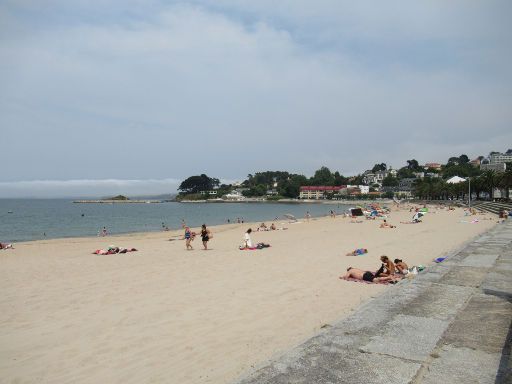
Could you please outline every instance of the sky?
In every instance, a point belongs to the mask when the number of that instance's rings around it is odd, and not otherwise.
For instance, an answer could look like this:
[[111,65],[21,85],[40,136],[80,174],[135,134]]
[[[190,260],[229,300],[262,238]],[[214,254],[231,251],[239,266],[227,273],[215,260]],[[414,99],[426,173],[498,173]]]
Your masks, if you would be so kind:
[[403,167],[408,159],[445,163],[449,157],[466,154],[471,158],[512,148],[512,22],[512,1],[434,0],[425,1],[261,0],[255,1],[207,0],[181,1],[135,0],[1,0],[0,5],[0,197],[101,196],[109,193],[146,194],[173,192],[184,178],[202,173],[224,180],[244,180],[248,174],[268,170],[281,170],[310,176],[323,165],[346,176],[354,175],[383,162],[395,168]]

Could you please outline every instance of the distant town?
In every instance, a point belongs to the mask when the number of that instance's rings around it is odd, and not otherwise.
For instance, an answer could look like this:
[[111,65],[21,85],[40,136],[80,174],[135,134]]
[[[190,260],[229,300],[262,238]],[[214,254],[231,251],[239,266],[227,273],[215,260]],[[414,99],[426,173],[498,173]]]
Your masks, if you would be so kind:
[[451,199],[465,199],[470,191],[472,199],[496,199],[509,200],[509,191],[512,186],[512,149],[508,149],[505,153],[491,152],[487,157],[481,156],[471,160],[465,155],[450,157],[446,163],[430,162],[420,165],[416,159],[406,160],[406,165],[398,169],[389,168],[385,163],[375,164],[372,168],[358,175],[347,177],[337,171],[333,172],[328,167],[320,167],[310,179],[303,175],[290,173],[285,171],[266,171],[248,175],[246,180],[231,184],[221,184],[218,178],[211,178],[204,174],[187,178],[180,185],[177,201],[211,200],[242,201],[251,197],[269,201],[277,201],[283,199],[318,200],[331,199],[338,200],[387,198]]

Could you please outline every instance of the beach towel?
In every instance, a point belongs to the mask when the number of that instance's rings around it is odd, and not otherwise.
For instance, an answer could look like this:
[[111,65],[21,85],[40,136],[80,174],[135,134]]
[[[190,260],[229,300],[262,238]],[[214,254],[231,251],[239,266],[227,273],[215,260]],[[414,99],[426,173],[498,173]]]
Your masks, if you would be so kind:
[[254,247],[245,247],[239,246],[239,250],[259,250],[261,249],[270,247],[270,245],[268,244],[263,243],[259,243]]
[[392,282],[393,281],[388,281],[372,282],[354,278],[348,277],[342,277],[341,279],[348,281],[359,282],[359,283],[368,284],[376,284],[389,285],[396,284],[396,281]]
[[111,248],[107,250],[99,249],[92,252],[92,254],[104,255],[108,255],[120,253],[124,253],[137,251],[137,249],[133,248],[119,248],[115,247],[117,248]]

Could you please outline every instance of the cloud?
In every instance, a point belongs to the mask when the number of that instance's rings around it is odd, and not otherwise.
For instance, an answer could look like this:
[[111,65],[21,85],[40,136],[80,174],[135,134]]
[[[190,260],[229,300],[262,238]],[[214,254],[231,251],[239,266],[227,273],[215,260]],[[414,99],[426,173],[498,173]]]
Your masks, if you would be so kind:
[[52,1],[7,1],[0,10],[0,49],[4,54],[0,67],[0,126],[3,143],[0,160],[4,167],[0,180],[123,179],[183,179],[194,174],[207,173],[210,177],[239,179],[252,172],[277,169],[310,175],[323,164],[344,174],[354,174],[381,162],[398,167],[413,157],[421,161],[443,161],[461,151],[473,157],[495,150],[506,150],[511,140],[511,74],[506,66],[512,57],[507,39],[512,29],[505,16],[510,6],[497,2],[375,2],[320,1],[244,2],[223,0],[179,2],[103,1],[92,5],[84,1]]

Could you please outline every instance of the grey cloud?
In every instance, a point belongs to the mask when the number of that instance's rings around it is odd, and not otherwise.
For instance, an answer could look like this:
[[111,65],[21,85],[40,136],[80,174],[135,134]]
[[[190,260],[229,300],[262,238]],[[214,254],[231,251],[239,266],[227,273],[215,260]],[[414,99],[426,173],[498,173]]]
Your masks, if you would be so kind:
[[[36,179],[181,179],[201,172],[217,178],[243,178],[246,174],[271,168],[309,174],[324,164],[345,174],[358,173],[380,161],[398,167],[414,157],[421,161],[443,161],[460,151],[474,157],[495,150],[507,149],[511,141],[510,74],[505,65],[512,56],[503,36],[510,36],[510,23],[504,19],[498,2],[473,3],[449,2],[380,3],[321,1],[316,3],[300,1],[267,2],[202,1],[170,4],[153,1],[145,8],[140,1],[104,1],[101,8],[84,2],[49,1],[40,7],[34,2],[12,2],[0,7],[1,32],[0,49],[6,59],[0,65],[0,127],[4,144],[0,156],[1,164],[6,164],[0,178],[7,182]],[[58,21],[55,26],[39,21],[32,25],[26,14],[41,12]],[[67,19],[57,18],[60,9]]]

